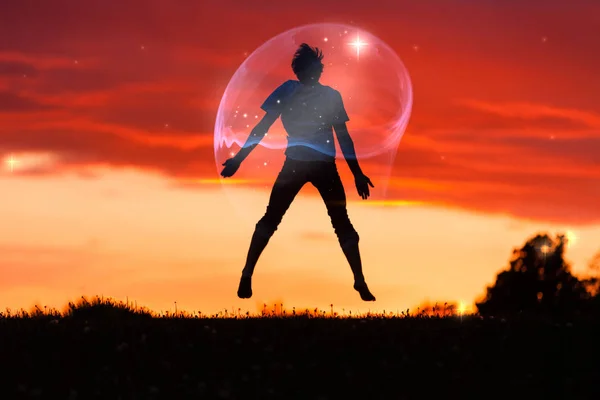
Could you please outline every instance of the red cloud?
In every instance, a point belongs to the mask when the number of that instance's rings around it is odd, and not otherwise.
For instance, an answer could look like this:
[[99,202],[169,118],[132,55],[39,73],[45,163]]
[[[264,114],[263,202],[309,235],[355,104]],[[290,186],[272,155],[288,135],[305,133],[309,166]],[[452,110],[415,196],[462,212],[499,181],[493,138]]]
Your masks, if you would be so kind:
[[[509,9],[490,4],[448,6],[444,13],[432,14],[429,2],[405,4],[399,13],[398,2],[387,2],[378,9],[349,1],[342,12],[337,5],[317,3],[325,21],[354,20],[389,43],[401,56],[412,76],[415,98],[412,118],[395,160],[389,195],[396,198],[434,203],[486,212],[501,212],[527,218],[578,223],[599,222],[600,136],[600,114],[597,103],[599,59],[590,56],[589,50],[600,33],[594,20],[598,10],[596,3],[583,3],[566,8],[550,0],[545,7],[562,10],[559,14],[544,13],[524,3]],[[213,156],[212,137],[217,108],[228,81],[248,53],[279,32],[315,19],[310,7],[300,9],[284,2],[269,9],[271,24],[256,26],[256,18],[265,14],[249,3],[192,3],[168,5],[157,0],[114,7],[92,0],[83,4],[55,2],[24,11],[20,2],[5,7],[0,37],[11,37],[0,46],[0,141],[2,152],[43,151],[58,155],[58,170],[99,164],[134,167],[164,173],[180,184],[204,187],[217,177]],[[386,167],[376,160],[363,160],[363,168],[374,181],[384,179]],[[351,117],[350,134],[377,123],[377,118]],[[505,30],[518,16],[530,22]],[[262,183],[268,176],[249,177]],[[398,35],[397,25],[403,25],[403,35]],[[347,178],[347,167],[339,167]]]
[[541,119],[548,117],[567,120],[580,123],[588,127],[595,128],[600,128],[600,115],[596,113],[574,109],[555,107],[540,104],[524,103],[520,102],[512,103],[500,103],[496,104],[474,100],[457,100],[458,104],[467,106],[473,109],[486,112],[504,117],[512,118],[535,119]]

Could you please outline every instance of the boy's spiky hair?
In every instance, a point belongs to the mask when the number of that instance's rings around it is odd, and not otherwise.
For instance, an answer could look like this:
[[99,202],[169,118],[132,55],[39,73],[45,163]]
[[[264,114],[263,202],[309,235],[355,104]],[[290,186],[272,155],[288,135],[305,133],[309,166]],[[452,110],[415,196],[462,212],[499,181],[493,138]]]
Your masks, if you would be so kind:
[[314,48],[303,42],[296,51],[291,64],[293,71],[300,80],[306,79],[311,75],[317,75],[317,78],[322,73],[324,65],[321,60],[324,58],[322,51],[318,48]]

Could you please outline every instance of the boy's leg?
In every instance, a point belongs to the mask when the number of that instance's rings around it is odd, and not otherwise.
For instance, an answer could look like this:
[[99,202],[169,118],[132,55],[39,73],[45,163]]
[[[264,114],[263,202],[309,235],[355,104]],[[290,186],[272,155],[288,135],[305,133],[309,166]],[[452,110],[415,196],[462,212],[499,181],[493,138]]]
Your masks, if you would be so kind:
[[334,229],[341,247],[353,273],[354,279],[354,289],[360,293],[362,299],[366,301],[374,301],[375,297],[371,293],[366,284],[362,269],[362,263],[359,248],[359,236],[350,221],[347,212],[345,191],[336,167],[334,163],[327,165],[323,168],[311,179],[311,183],[316,187],[324,201]]
[[276,180],[272,190],[266,212],[256,225],[254,233],[252,237],[241,279],[238,294],[239,298],[250,298],[252,295],[251,284],[251,278],[258,260],[269,241],[271,237],[277,229],[285,213],[296,196],[306,182],[303,171],[299,170],[293,161],[286,160],[283,167]]

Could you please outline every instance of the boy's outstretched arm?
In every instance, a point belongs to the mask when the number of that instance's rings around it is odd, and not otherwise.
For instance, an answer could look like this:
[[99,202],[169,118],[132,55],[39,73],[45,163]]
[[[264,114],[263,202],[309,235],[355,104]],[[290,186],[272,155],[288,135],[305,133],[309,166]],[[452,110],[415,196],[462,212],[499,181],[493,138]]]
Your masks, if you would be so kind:
[[353,141],[350,136],[345,121],[344,123],[334,124],[334,128],[341,149],[348,165],[355,178],[355,182],[359,196],[360,196],[364,199],[368,198],[370,194],[369,186],[374,187],[374,186],[370,180],[362,171],[358,162]]
[[272,112],[267,112],[252,130],[249,135],[245,143],[235,156],[225,161],[222,165],[225,167],[221,173],[221,176],[226,177],[231,177],[238,169],[241,163],[260,142],[265,136],[272,125],[277,119],[280,114]]
[[252,130],[249,135],[244,145],[234,157],[237,161],[241,163],[249,154],[260,142],[265,136],[272,125],[277,119],[280,116],[277,113],[267,112],[263,117]]
[[362,175],[362,171],[359,165],[355,151],[354,144],[349,134],[346,123],[334,124],[334,129],[336,133],[340,147],[343,153],[344,157],[354,176]]

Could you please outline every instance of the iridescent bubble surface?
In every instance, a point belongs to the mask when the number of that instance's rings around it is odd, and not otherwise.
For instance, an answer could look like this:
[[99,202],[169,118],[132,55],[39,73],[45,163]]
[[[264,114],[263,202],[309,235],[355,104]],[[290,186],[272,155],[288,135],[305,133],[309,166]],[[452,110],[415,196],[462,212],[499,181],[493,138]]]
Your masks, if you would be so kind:
[[[354,26],[341,24],[326,23],[303,26],[286,31],[267,41],[248,56],[232,77],[223,95],[217,114],[214,133],[214,146],[217,176],[222,169],[223,162],[234,155],[246,141],[252,129],[266,113],[259,108],[266,98],[285,81],[296,78],[291,67],[292,56],[300,44],[305,43],[322,50],[324,67],[321,83],[340,91],[349,120],[347,126],[354,143],[356,153],[364,173],[370,177],[376,186],[372,191],[372,200],[380,202],[386,199],[390,182],[389,178],[396,152],[408,123],[411,113],[413,93],[409,74],[397,53],[375,35]],[[279,118],[260,144],[243,163],[234,177],[221,180],[231,202],[246,216],[250,210],[253,219],[265,209],[270,189],[284,161],[284,151],[288,143],[286,133]],[[233,196],[233,189],[245,188],[264,192],[264,205],[262,210],[251,210],[238,195]],[[336,142],[338,167],[346,188],[348,200],[359,200],[351,177],[338,144]]]

